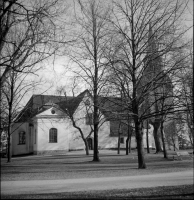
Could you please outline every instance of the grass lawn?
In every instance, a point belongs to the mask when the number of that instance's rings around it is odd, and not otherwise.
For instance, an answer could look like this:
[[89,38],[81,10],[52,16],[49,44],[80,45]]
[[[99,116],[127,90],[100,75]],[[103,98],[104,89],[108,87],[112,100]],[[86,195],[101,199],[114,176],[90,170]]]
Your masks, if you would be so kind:
[[[126,156],[123,150],[119,156],[116,151],[106,151],[100,150],[100,162],[92,162],[92,155],[86,156],[84,151],[76,152],[70,152],[65,155],[43,156],[34,156],[14,157],[10,163],[6,163],[6,158],[1,158],[1,181],[6,181],[13,180],[11,181],[24,180],[47,180],[64,179],[105,177],[126,176],[131,176],[151,174],[156,173],[179,172],[186,170],[193,169],[193,159],[174,160],[170,159],[171,160],[164,159],[162,153],[156,154],[155,155],[153,150],[150,154],[145,153],[145,159],[147,167],[146,169],[138,169],[137,156],[137,152],[135,151]],[[21,199],[28,198],[41,199],[52,198],[75,199],[130,199],[181,199],[193,199],[193,185],[186,185],[184,186],[177,186],[133,189],[129,190],[88,191],[84,192],[52,194],[42,194],[5,196],[1,196],[2,199],[9,198]]]

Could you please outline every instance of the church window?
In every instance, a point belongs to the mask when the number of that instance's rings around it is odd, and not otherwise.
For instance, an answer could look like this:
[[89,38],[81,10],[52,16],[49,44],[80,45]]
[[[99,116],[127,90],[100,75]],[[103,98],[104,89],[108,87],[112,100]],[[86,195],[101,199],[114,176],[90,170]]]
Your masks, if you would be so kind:
[[93,125],[93,114],[91,113],[87,113],[86,118],[86,125]]
[[57,129],[55,128],[51,128],[49,131],[49,143],[57,143]]
[[19,132],[19,144],[25,144],[26,142],[26,136],[24,131],[20,131],[22,132]]

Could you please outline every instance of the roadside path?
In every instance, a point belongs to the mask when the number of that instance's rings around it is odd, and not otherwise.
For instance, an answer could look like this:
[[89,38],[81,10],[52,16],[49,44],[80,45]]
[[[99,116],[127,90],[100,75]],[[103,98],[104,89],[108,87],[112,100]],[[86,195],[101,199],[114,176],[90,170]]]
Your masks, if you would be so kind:
[[149,187],[166,186],[172,186],[192,184],[194,183],[193,176],[193,170],[187,171],[156,174],[136,176],[118,177],[90,178],[74,179],[48,180],[40,180],[18,181],[1,181],[1,194],[4,195],[27,194],[59,193],[64,192],[86,191],[95,190],[101,190],[122,189],[145,188]]

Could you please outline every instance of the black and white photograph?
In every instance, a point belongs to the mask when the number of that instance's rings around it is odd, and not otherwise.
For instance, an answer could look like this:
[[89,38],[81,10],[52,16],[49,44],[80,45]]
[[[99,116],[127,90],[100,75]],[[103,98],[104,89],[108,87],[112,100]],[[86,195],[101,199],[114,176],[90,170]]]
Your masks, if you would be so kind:
[[194,107],[193,80],[194,76],[193,41],[194,20],[193,16],[194,0],[0,0],[0,123],[1,187],[0,191],[1,199],[146,199],[194,199],[194,163],[193,159],[194,151],[194,121],[193,117]]

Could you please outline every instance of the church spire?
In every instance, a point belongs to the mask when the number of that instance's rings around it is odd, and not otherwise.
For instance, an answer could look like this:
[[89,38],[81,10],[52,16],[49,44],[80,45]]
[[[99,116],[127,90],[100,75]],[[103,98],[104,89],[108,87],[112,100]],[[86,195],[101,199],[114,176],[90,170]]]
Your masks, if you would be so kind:
[[151,23],[149,24],[148,37],[147,47],[146,64],[145,73],[148,77],[149,80],[151,77],[155,77],[157,74],[161,72],[162,68],[162,60],[158,50],[158,47],[156,39],[156,35],[153,31],[153,28]]
[[148,55],[151,55],[153,58],[153,55],[157,54],[157,48],[155,38],[155,36],[152,30],[152,26],[150,22],[149,26],[148,39]]

